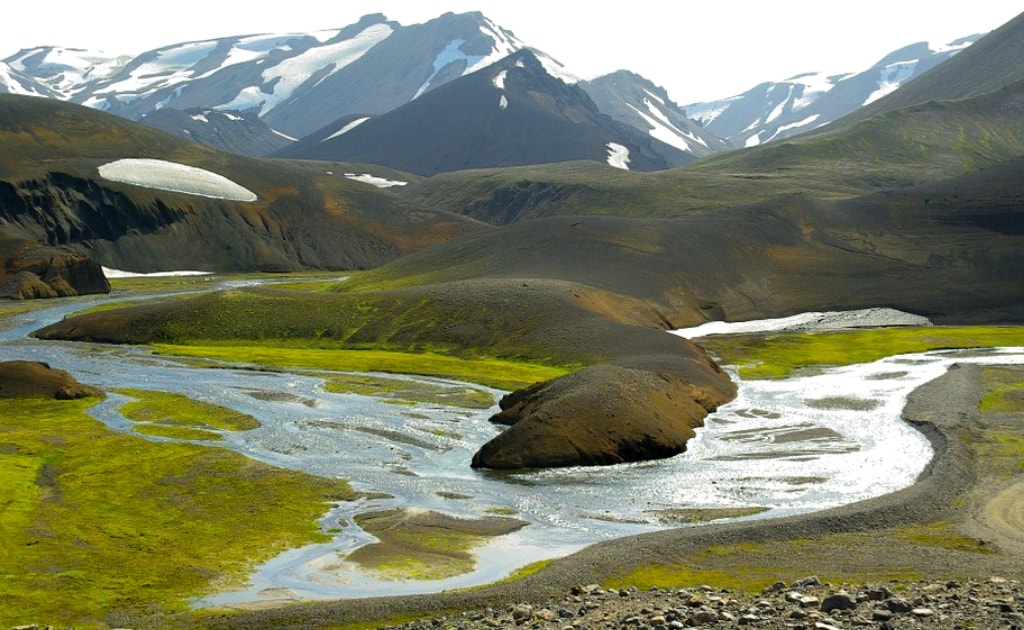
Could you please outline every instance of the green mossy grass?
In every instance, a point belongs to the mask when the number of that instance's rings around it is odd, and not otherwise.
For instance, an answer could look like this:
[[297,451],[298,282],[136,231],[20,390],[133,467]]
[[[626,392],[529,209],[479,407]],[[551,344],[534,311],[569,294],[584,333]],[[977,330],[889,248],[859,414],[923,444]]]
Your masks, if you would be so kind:
[[1019,413],[1024,411],[1024,368],[987,367],[983,371],[983,382],[986,388],[986,392],[980,404],[980,410],[984,413]]
[[357,497],[346,482],[277,469],[229,451],[187,444],[157,443],[111,431],[84,413],[96,401],[0,400],[0,533],[0,628],[32,622],[80,628],[105,627],[110,619],[129,620],[141,625],[160,625],[161,616],[187,610],[190,598],[242,584],[252,567],[290,548],[327,539],[317,524],[330,503]]
[[160,391],[122,388],[115,391],[121,394],[132,397],[134,401],[123,404],[119,409],[120,413],[130,421],[203,430],[244,431],[258,428],[262,425],[258,420],[251,416],[226,407],[192,399],[180,394]]
[[484,357],[461,358],[445,354],[405,352],[382,350],[348,350],[336,345],[330,348],[309,347],[302,341],[269,340],[265,341],[197,341],[184,345],[157,344],[153,346],[158,354],[210,359],[259,365],[266,367],[292,367],[359,372],[377,372],[441,377],[467,381],[505,390],[514,389],[567,374],[571,368]]
[[139,434],[176,440],[217,442],[223,440],[222,435],[218,433],[201,429],[194,428],[159,424],[138,423],[132,429]]
[[887,328],[810,333],[785,333],[762,335],[727,335],[702,338],[697,341],[716,357],[722,365],[738,365],[740,377],[747,379],[770,378],[785,378],[797,370],[829,366],[838,366],[872,362],[891,355],[922,352],[940,349],[958,349],[1009,346],[1024,346],[1024,327],[1010,326],[1004,327],[986,326],[944,327],[925,327]]
[[420,512],[399,509],[356,516],[356,523],[366,532],[378,538],[378,542],[357,549],[348,558],[379,578],[389,580],[438,580],[468,573],[476,567],[476,560],[470,551],[493,537],[513,530],[522,525],[510,525],[503,531],[499,529],[492,531],[478,530],[474,521],[462,521],[438,515],[438,519],[420,516]]

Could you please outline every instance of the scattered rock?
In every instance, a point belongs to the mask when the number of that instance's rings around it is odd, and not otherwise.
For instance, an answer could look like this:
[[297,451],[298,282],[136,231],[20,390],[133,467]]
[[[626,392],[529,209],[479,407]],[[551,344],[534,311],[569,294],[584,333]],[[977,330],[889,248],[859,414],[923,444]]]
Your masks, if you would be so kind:
[[[464,630],[520,626],[565,630],[596,629],[666,629],[731,627],[758,628],[799,628],[805,630],[847,630],[858,627],[879,628],[909,628],[929,630],[956,628],[1024,628],[1024,614],[1004,612],[999,604],[1024,600],[1024,585],[1014,580],[1001,583],[940,583],[938,588],[931,582],[864,585],[835,592],[827,585],[805,583],[798,591],[773,588],[754,594],[711,589],[692,591],[618,589],[606,592],[596,585],[576,587],[560,601],[547,602],[543,605],[511,604],[502,618],[490,615],[465,615],[457,625],[441,620],[412,622],[400,627],[404,630],[434,630],[438,628],[457,628]],[[821,601],[821,610],[801,607],[799,601],[809,596]],[[877,602],[870,612],[854,613],[858,600]],[[554,618],[547,614],[555,610],[567,612]],[[838,612],[836,617],[829,616],[825,608]],[[560,622],[562,626],[546,625],[552,621]],[[628,593],[630,597],[620,597],[620,590]],[[890,595],[883,600],[878,598],[883,593]],[[895,590],[901,597],[891,597]]]
[[849,594],[843,593],[838,593],[826,597],[821,603],[820,610],[826,613],[838,610],[854,610],[857,606],[857,602]]

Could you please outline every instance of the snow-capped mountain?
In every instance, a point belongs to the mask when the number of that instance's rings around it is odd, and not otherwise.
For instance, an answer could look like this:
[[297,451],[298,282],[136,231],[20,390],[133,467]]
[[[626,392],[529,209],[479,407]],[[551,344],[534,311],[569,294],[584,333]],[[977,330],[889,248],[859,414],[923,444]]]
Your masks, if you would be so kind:
[[63,100],[72,100],[85,86],[106,79],[120,71],[131,60],[130,56],[117,56],[95,51],[49,46],[22,50],[3,61],[21,75],[32,78],[49,96]]
[[825,73],[808,73],[795,76],[784,81],[763,83],[742,94],[716,101],[691,104],[684,107],[687,115],[700,123],[706,130],[739,146],[754,146],[812,130],[835,120],[894,91],[912,79],[953,56],[979,39],[982,35],[973,35],[940,47],[933,47],[925,43],[916,43],[894,51],[866,70],[858,73],[833,74]]
[[618,121],[636,128],[657,140],[697,157],[702,157],[732,148],[729,143],[707,131],[686,116],[682,109],[670,99],[666,91],[640,75],[624,70],[579,83],[594,101],[600,111]]
[[34,79],[23,74],[4,62],[0,62],[0,93],[5,93],[56,98],[54,97],[58,96]]
[[602,114],[584,90],[577,83],[567,83],[548,62],[529,49],[517,52],[497,63],[452,81],[392,111],[375,117],[347,116],[280,153],[284,157],[378,164],[423,175],[456,170],[584,160],[601,161],[620,168],[655,170],[681,165],[694,159],[694,155]]
[[479,13],[447,14],[423,24],[403,26],[375,13],[343,28],[310,33],[247,35],[184,43],[156,49],[131,58],[53,47],[24,50],[5,60],[12,70],[45,86],[52,96],[137,120],[164,107],[188,111],[194,108],[254,112],[267,124],[288,136],[301,137],[349,113],[380,114],[403,105],[439,85],[484,67],[526,46],[520,40]]

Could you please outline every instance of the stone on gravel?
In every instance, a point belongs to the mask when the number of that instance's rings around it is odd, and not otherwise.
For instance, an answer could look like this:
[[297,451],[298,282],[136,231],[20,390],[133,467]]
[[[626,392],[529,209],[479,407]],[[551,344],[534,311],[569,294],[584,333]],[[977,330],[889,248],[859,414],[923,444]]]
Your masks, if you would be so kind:
[[838,610],[852,610],[857,607],[857,603],[849,594],[843,593],[838,593],[826,597],[821,603],[820,610],[826,613]]

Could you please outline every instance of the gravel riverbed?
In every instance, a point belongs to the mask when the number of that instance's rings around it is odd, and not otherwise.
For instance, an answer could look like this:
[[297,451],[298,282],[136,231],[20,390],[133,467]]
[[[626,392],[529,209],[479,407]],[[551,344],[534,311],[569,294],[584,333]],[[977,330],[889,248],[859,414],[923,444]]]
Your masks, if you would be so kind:
[[828,630],[849,628],[1024,629],[1024,594],[1021,583],[994,576],[986,581],[898,582],[852,586],[822,583],[814,576],[788,584],[780,582],[755,595],[706,586],[676,590],[654,589],[640,591],[636,589],[606,590],[596,585],[576,586],[563,597],[536,605],[521,603],[463,612],[455,615],[390,627],[405,630],[457,629],[464,630],[522,627],[557,628],[561,630],[610,629],[662,630],[694,627]]

